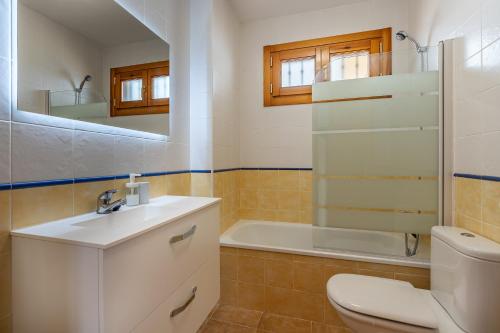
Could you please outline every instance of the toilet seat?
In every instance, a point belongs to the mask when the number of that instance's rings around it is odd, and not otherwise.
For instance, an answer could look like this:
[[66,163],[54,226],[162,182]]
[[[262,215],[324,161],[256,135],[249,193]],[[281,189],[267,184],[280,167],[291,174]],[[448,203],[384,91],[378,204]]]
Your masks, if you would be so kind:
[[329,300],[341,311],[343,310],[348,311],[353,315],[370,316],[372,321],[376,319],[384,320],[422,328],[425,331],[437,331],[438,327],[438,322],[428,301],[419,290],[413,287],[410,283],[406,282],[388,279],[358,275],[348,274],[337,274],[328,281],[327,290]]

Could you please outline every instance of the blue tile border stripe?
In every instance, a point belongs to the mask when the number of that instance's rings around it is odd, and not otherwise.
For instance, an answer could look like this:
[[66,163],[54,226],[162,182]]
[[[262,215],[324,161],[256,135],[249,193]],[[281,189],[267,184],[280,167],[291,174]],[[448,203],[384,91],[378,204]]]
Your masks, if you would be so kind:
[[72,184],[74,183],[74,179],[63,179],[59,180],[49,180],[39,181],[27,182],[13,183],[12,185],[12,189],[20,189],[31,188],[44,187],[62,185]]
[[461,178],[473,179],[480,180],[484,180],[491,181],[500,182],[500,177],[492,176],[485,176],[470,174],[459,173],[455,173],[454,176],[454,177]]
[[[109,176],[87,177],[71,179],[62,179],[50,180],[32,181],[13,183],[12,184],[6,183],[0,184],[0,191],[15,189],[22,189],[53,186],[73,184],[77,184],[94,182],[116,180],[129,178],[129,174],[123,174],[121,175]],[[235,168],[211,170],[188,170],[166,171],[143,173],[141,177],[153,177],[167,175],[187,174],[189,173],[206,174],[228,172],[244,170],[280,171],[312,171],[312,168],[279,168],[257,167],[249,167],[247,168]],[[485,177],[479,179],[483,179],[495,178],[495,181],[500,181],[500,177]],[[458,176],[459,174],[454,175]]]

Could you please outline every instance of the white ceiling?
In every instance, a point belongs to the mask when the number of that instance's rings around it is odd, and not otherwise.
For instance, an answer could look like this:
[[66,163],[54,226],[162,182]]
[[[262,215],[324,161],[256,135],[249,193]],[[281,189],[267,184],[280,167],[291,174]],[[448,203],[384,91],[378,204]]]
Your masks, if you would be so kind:
[[154,39],[159,38],[140,22],[132,16],[113,0],[21,0],[20,2],[54,21],[68,28],[81,34],[103,46],[111,46]]
[[230,0],[238,16],[241,21],[248,21],[272,17],[283,16],[323,9],[360,2],[364,0]]

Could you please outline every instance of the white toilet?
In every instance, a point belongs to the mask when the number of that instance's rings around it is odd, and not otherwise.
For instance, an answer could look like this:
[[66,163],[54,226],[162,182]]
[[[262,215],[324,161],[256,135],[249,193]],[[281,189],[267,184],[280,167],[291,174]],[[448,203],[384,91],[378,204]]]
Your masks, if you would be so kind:
[[425,333],[429,332],[450,333],[500,333],[500,245],[463,229],[451,227],[434,227],[432,231],[431,250],[431,291],[418,289],[406,282],[381,278],[349,274],[337,274],[328,281],[327,290],[329,301],[335,308],[347,326],[357,333]]

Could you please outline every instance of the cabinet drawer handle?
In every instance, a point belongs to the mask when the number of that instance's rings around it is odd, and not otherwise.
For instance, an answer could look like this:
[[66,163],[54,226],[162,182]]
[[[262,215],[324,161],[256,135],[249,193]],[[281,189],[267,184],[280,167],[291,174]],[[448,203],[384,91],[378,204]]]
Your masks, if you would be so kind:
[[181,306],[171,311],[170,316],[170,318],[172,318],[178,315],[184,311],[185,311],[188,306],[192,303],[196,296],[197,288],[198,287],[194,287],[192,291],[192,293],[188,300]]
[[195,224],[190,230],[185,233],[180,235],[174,236],[170,239],[170,244],[173,244],[184,240],[192,236],[195,232],[197,228]]

